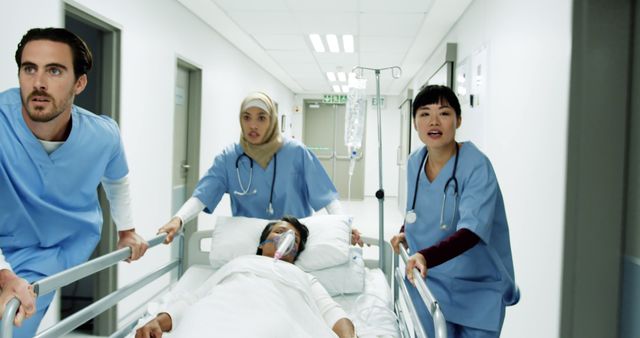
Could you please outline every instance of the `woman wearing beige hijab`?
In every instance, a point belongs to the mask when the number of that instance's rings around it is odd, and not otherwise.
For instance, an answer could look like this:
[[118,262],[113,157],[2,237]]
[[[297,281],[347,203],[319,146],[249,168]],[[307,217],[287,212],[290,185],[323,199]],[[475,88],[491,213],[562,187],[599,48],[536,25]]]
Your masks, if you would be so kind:
[[[331,214],[341,213],[337,190],[318,159],[306,146],[296,140],[285,138],[279,133],[277,109],[270,97],[263,93],[258,92],[248,95],[242,102],[240,112],[241,133],[239,142],[229,146],[215,157],[213,164],[197,185],[192,196],[166,225],[160,228],[159,232],[168,232],[166,243],[171,242],[177,230],[201,211],[212,213],[225,193],[230,194],[232,215],[266,219],[279,219],[286,215],[301,218],[309,216],[315,211],[325,208]],[[359,233],[355,229],[352,240],[359,243]]]

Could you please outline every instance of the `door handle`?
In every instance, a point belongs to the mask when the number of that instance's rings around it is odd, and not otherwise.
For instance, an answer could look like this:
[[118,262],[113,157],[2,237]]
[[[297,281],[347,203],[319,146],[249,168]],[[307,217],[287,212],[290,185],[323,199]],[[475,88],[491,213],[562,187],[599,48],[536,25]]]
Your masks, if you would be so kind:
[[181,167],[181,168],[185,170],[189,170],[190,169],[190,165],[186,164],[182,164]]

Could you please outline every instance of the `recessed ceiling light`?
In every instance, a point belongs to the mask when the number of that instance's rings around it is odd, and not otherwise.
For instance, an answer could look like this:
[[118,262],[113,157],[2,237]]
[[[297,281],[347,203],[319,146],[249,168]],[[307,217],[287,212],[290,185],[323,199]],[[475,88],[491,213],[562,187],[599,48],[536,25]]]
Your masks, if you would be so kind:
[[353,35],[348,34],[342,36],[344,51],[347,53],[353,53],[354,51],[354,39]]
[[337,75],[339,81],[341,82],[345,82],[347,81],[346,74],[343,72],[338,72]]
[[320,35],[316,34],[310,34],[309,37],[312,44],[316,52],[321,53],[325,52],[325,48],[321,38]]
[[341,89],[339,85],[333,85],[332,87],[334,92],[336,93],[340,93],[341,91]]
[[337,53],[341,51],[340,50],[338,40],[336,35],[334,34],[330,34],[326,35],[327,44],[328,44],[329,51],[333,53]]
[[327,72],[326,74],[329,81],[334,82],[336,81],[336,76],[334,72]]

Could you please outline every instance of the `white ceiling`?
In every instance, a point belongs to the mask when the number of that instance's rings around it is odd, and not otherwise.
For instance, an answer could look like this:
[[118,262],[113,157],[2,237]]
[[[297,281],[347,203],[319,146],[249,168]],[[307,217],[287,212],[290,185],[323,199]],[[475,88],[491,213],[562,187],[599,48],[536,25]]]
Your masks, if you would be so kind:
[[[381,68],[400,66],[403,72],[401,79],[393,79],[390,73],[383,72],[380,77],[381,93],[389,95],[398,94],[414,76],[472,0],[258,0],[178,0],[224,37],[297,94],[323,94],[332,93],[332,83],[327,79],[326,72],[343,71],[349,73],[354,66]],[[313,33],[319,34],[354,35],[355,53],[316,53],[308,37]],[[375,92],[373,72],[366,72],[368,92]]]

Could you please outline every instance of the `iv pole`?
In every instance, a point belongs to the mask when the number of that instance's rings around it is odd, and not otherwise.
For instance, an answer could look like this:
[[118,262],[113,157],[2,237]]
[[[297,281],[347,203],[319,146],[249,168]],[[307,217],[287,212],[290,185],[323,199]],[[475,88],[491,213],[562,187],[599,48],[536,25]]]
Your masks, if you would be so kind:
[[379,188],[376,192],[375,195],[378,200],[379,208],[379,266],[382,270],[384,266],[384,204],[384,196],[382,169],[382,143],[381,120],[380,84],[380,75],[381,71],[390,69],[392,73],[392,77],[396,79],[401,76],[401,68],[397,66],[382,68],[371,68],[356,66],[351,70],[356,74],[356,78],[362,79],[363,70],[369,70],[375,72],[376,84],[376,97],[377,115],[378,137],[378,151],[379,173]]

